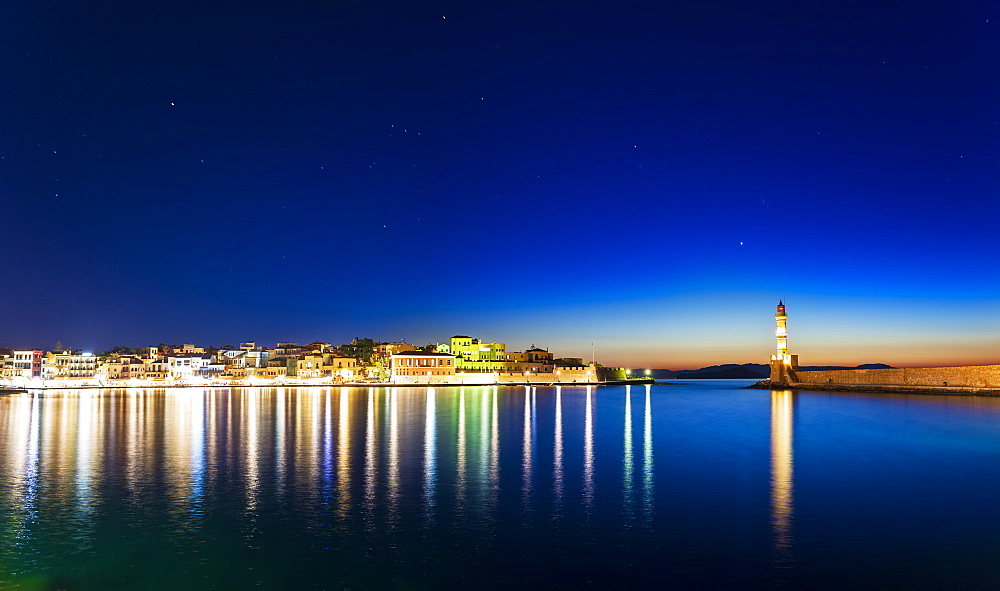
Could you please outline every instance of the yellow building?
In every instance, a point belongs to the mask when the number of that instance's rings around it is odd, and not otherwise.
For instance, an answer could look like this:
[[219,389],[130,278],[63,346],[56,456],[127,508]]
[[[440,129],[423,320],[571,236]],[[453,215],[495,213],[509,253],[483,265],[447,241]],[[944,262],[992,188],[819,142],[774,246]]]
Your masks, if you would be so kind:
[[482,372],[486,373],[506,371],[507,356],[504,343],[484,343],[477,339],[462,334],[451,337],[449,344],[438,346],[438,351],[456,356],[456,368],[458,372]]
[[547,374],[553,372],[555,368],[553,354],[545,350],[537,348],[532,348],[524,352],[511,352],[507,354],[507,363],[504,371],[511,373],[526,373],[528,372],[536,374],[543,373]]
[[267,367],[257,368],[245,368],[246,375],[250,378],[255,378],[259,379],[272,380],[279,378],[284,378],[287,374],[287,370],[286,366],[280,365],[271,365]]
[[332,353],[309,353],[296,360],[296,378],[325,378],[351,382],[356,376],[358,371],[358,363],[356,359],[351,357],[342,357]]
[[91,353],[83,353],[78,350],[66,350],[62,351],[47,352],[42,365],[42,378],[46,380],[82,380],[94,378],[98,363],[98,358]]
[[162,381],[168,378],[169,372],[169,366],[167,361],[156,358],[142,358],[131,355],[123,355],[119,356],[113,356],[100,365],[96,373],[97,377],[103,381]]
[[394,354],[409,351],[414,351],[418,349],[414,346],[404,342],[391,342],[389,343],[380,343],[375,345],[374,354],[375,358],[386,358],[390,357]]

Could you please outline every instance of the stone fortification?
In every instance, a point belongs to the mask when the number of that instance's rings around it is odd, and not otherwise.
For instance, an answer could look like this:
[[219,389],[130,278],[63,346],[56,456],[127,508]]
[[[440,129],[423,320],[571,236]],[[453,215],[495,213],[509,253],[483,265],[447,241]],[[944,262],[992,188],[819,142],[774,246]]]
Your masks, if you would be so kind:
[[1000,388],[1000,365],[987,365],[985,366],[973,366],[922,368],[869,369],[791,372],[789,385],[809,385],[813,384],[846,385],[901,386],[979,388]]

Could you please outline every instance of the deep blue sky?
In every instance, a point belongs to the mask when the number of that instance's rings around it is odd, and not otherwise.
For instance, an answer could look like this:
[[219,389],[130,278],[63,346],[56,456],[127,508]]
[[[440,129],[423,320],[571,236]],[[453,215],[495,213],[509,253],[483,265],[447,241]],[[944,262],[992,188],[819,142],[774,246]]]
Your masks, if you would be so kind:
[[355,336],[426,343],[461,333],[588,358],[594,340],[600,362],[667,367],[766,360],[773,346],[773,306],[781,296],[789,303],[790,346],[807,362],[1000,363],[1000,193],[1000,10],[988,2],[702,2],[552,3],[516,2],[154,3],[42,1],[0,3],[0,189],[4,275],[0,345],[97,348],[165,342],[232,343],[248,339],[346,342]]

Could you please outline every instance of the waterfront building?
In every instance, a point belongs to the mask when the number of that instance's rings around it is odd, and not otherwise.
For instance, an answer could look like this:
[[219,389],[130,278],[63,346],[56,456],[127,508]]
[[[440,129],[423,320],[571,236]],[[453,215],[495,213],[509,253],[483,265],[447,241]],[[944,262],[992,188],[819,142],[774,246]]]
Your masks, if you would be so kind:
[[129,355],[113,355],[108,358],[97,368],[96,374],[100,381],[119,380],[126,380],[131,379],[133,362],[137,365],[143,364],[137,357]]
[[305,351],[307,349],[295,343],[287,342],[279,342],[271,352],[271,357],[276,358],[280,358],[288,356],[294,356]]
[[335,353],[328,352],[326,353],[313,353],[304,355],[296,360],[296,377],[303,378],[334,378],[344,381],[350,381],[355,378],[359,368],[357,359],[350,357],[342,357]]
[[[273,349],[257,346],[256,342],[241,343],[239,348],[228,345],[220,349],[192,345],[148,347],[137,349],[117,347],[106,358],[67,350],[46,353],[38,350],[0,350],[0,377],[8,383],[24,385],[26,380],[52,380],[48,387],[60,387],[65,380],[93,378],[96,383],[138,386],[149,384],[199,383],[203,380],[262,383],[268,381],[308,383],[314,381],[346,383],[367,380],[402,383],[431,383],[450,384],[591,382],[609,378],[608,369],[584,366],[579,359],[556,359],[549,351],[534,346],[523,352],[507,351],[504,343],[486,343],[468,336],[456,335],[433,351],[420,350],[405,342],[376,343],[369,348],[370,339],[355,339],[352,344],[339,347],[317,341],[305,346],[281,342]],[[344,347],[364,353],[370,350],[372,361],[368,362],[344,352]]]
[[219,378],[229,381],[240,381],[247,378],[247,371],[245,367],[235,367],[225,366],[224,371],[219,376]]
[[397,353],[409,351],[416,351],[417,347],[404,342],[390,342],[388,343],[379,343],[375,345],[373,357],[376,358],[388,358]]
[[216,362],[221,364],[228,368],[263,367],[267,367],[270,356],[269,351],[261,349],[249,349],[242,347],[238,349],[228,348],[217,351],[215,355]]
[[511,352],[507,354],[507,362],[505,366],[505,371],[509,373],[522,373],[529,372],[537,374],[540,373],[552,373],[555,369],[553,354],[543,349],[533,347],[524,352]]
[[319,378],[326,377],[324,371],[324,361],[322,353],[306,354],[296,361],[297,368],[296,375],[301,378]]
[[94,378],[98,364],[99,358],[90,353],[85,353],[78,350],[64,350],[62,351],[54,351],[46,353],[42,365],[42,379],[47,380],[65,380],[69,379],[80,380]]
[[390,355],[390,381],[394,383],[445,383],[453,381],[456,374],[456,356],[448,353],[419,351],[407,351]]
[[19,378],[24,379],[41,378],[42,374],[42,350],[12,350],[10,367],[4,368],[4,378]]
[[285,378],[288,374],[286,365],[280,365],[274,364],[267,367],[259,368],[245,368],[245,375],[247,378],[251,378],[267,380],[274,380],[280,378]]
[[166,356],[166,361],[170,379],[174,380],[185,381],[190,380],[196,377],[202,377],[204,369],[212,364],[212,357],[199,354],[185,354],[175,354]]
[[497,373],[506,371],[508,359],[504,343],[484,343],[478,339],[463,335],[454,335],[448,344],[438,345],[437,351],[456,356],[456,368],[459,373],[468,372]]
[[324,358],[325,368],[328,367],[331,376],[347,380],[353,379],[361,369],[356,358],[331,355]]
[[169,364],[167,360],[158,357],[150,358],[140,357],[136,355],[114,355],[104,360],[96,367],[95,376],[99,381],[165,381],[169,374]]

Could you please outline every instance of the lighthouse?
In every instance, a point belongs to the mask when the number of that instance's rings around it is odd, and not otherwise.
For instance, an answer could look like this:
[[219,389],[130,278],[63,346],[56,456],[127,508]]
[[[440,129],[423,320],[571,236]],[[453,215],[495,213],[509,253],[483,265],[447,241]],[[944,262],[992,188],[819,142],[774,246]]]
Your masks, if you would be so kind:
[[798,369],[798,355],[788,355],[787,339],[786,310],[783,300],[779,300],[775,313],[776,329],[775,333],[777,341],[776,353],[771,356],[770,369],[770,381],[775,384],[787,384],[795,381],[793,372]]
[[785,306],[780,299],[776,309],[775,319],[776,323],[777,350],[774,359],[783,359],[788,352],[787,347],[787,328],[786,324],[787,318]]

